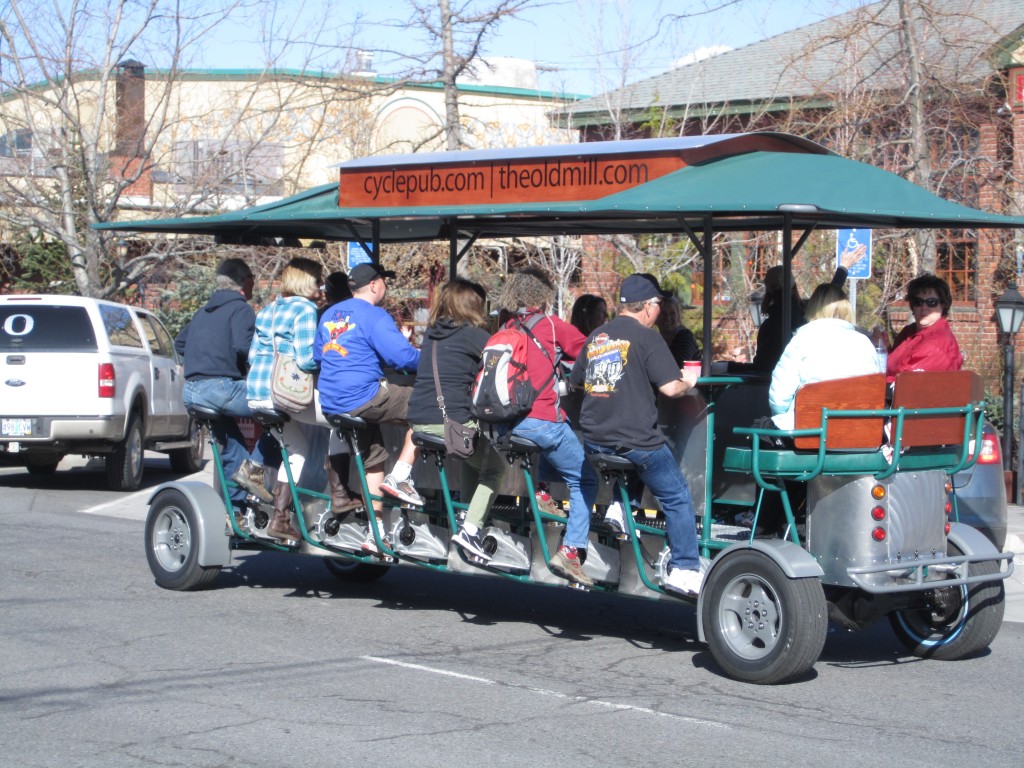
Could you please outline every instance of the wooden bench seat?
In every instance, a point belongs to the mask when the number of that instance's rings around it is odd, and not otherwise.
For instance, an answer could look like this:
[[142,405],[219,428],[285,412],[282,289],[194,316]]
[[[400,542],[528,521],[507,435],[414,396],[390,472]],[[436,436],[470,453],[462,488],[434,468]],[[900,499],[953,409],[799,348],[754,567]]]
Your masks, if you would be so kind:
[[[883,373],[806,384],[797,391],[794,407],[796,429],[790,431],[739,427],[734,430],[737,434],[750,435],[751,447],[728,447],[722,464],[725,470],[753,474],[761,487],[776,487],[762,482],[762,476],[783,477],[789,479],[809,479],[820,474],[873,474],[889,467],[881,450],[884,437],[884,415],[878,413],[885,408],[886,381]],[[773,448],[760,442],[761,436],[792,437],[796,450]]]
[[[885,470],[889,465],[881,449],[871,452],[866,451],[841,453],[826,453],[820,458],[818,452],[805,452],[771,448],[765,446],[756,451],[760,473],[775,476],[818,474],[840,475],[845,474],[874,474]],[[751,448],[728,447],[725,455],[724,468],[729,471],[753,474],[755,450]]]
[[[972,371],[910,372],[897,375],[891,408],[885,405],[885,375],[877,374],[808,384],[797,390],[794,431],[737,428],[735,433],[751,435],[751,447],[730,447],[725,451],[724,470],[752,474],[762,488],[779,489],[773,479],[808,480],[819,475],[872,474],[882,478],[899,471],[945,470],[952,474],[968,464],[967,448],[971,439],[980,437],[981,422],[980,405],[984,393],[980,377]],[[791,437],[796,450],[772,448],[760,442],[760,436]],[[891,461],[883,451],[883,424],[889,419]]]

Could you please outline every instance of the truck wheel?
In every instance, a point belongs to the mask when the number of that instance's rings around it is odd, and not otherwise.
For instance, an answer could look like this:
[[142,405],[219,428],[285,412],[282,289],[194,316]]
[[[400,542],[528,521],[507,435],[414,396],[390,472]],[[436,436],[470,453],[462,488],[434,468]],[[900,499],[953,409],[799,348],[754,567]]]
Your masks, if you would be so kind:
[[200,427],[194,418],[190,418],[188,436],[191,443],[190,447],[170,450],[168,454],[172,470],[181,474],[192,474],[202,469],[205,446],[205,430]]
[[[927,594],[928,603],[925,607],[898,611],[889,615],[890,622],[900,642],[917,657],[956,660],[967,657],[988,647],[1000,629],[1005,607],[1005,589],[1002,580],[933,590]],[[995,561],[969,564],[969,575],[998,573],[999,565]],[[962,554],[961,550],[951,543],[946,547],[950,556]]]
[[323,561],[328,571],[340,581],[352,583],[367,583],[377,580],[386,574],[390,570],[388,566],[345,560],[327,557]]
[[702,621],[707,642],[714,658],[726,673],[736,679],[759,684],[782,683],[804,674],[813,667],[823,648],[827,631],[827,610],[823,589],[819,580],[814,578],[789,579],[770,557],[758,551],[748,550],[729,555],[721,564],[710,572],[703,588]]
[[198,564],[198,528],[196,511],[186,496],[179,491],[172,488],[160,492],[150,506],[145,528],[145,541],[147,561],[158,585],[162,588],[179,591],[195,590],[205,588],[216,578],[220,571],[220,566],[202,566]]
[[112,453],[108,454],[105,461],[106,474],[108,487],[112,490],[119,491],[134,491],[140,487],[142,478],[144,450],[140,420],[136,414],[131,414],[125,438],[116,445]]

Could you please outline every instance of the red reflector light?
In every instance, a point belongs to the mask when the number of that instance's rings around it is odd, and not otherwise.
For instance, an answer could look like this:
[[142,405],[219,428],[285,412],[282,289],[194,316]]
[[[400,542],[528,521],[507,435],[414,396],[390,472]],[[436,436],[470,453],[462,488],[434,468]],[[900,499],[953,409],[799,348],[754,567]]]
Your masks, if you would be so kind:
[[99,365],[98,378],[98,396],[102,398],[114,398],[116,385],[114,365],[111,363],[102,363]]
[[876,506],[871,509],[871,514],[874,520],[881,521],[885,519],[886,513],[884,508],[880,506]]
[[886,536],[886,532],[884,528],[880,527],[875,527],[872,531],[871,535],[874,540],[880,542],[885,540]]
[[950,502],[946,502],[945,507],[945,513],[947,516],[951,514],[952,510],[952,505]]
[[994,433],[987,430],[983,434],[981,451],[977,463],[980,464],[1002,464],[1001,449],[999,443]]
[[944,531],[946,535],[948,535],[950,531],[951,527],[950,523],[948,522],[947,522],[944,527]]

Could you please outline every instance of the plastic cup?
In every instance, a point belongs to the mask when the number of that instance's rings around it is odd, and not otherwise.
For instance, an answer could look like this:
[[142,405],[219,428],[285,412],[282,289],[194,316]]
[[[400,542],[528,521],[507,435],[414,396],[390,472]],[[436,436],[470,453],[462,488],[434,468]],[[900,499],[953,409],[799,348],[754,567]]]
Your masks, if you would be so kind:
[[[684,361],[683,366],[683,371],[692,371],[699,377],[702,371],[702,363],[699,361]],[[695,395],[699,392],[696,387],[692,387],[686,394],[691,395]]]

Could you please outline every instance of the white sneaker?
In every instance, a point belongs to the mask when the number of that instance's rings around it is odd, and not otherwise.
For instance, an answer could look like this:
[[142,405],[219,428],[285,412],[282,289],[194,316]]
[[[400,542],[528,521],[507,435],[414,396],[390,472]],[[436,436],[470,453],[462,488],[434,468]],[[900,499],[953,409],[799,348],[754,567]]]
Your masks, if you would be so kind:
[[629,533],[624,514],[623,508],[621,502],[614,501],[609,504],[606,512],[604,516],[604,522],[616,532],[616,537],[620,540],[629,540]]
[[390,474],[385,477],[380,486],[381,490],[388,494],[398,498],[407,504],[415,506],[424,506],[424,500],[415,488],[411,477],[405,481],[399,482]]
[[663,588],[671,592],[680,594],[689,597],[695,597],[699,594],[705,574],[700,570],[686,570],[678,568],[673,568],[662,583]]
[[[362,551],[367,554],[383,557],[384,553],[377,544],[373,532],[368,526],[365,539],[361,546]],[[388,535],[381,533],[381,541],[384,547],[390,550],[392,548],[390,539]],[[382,521],[377,520],[378,531],[383,525]]]

